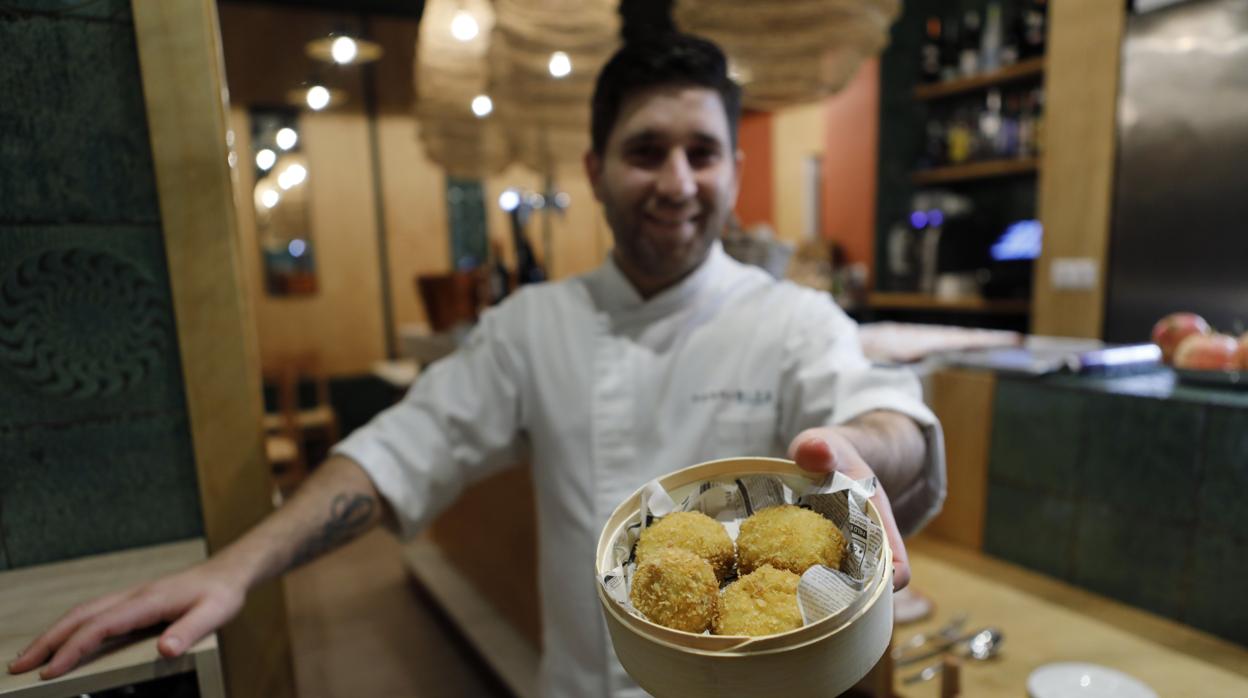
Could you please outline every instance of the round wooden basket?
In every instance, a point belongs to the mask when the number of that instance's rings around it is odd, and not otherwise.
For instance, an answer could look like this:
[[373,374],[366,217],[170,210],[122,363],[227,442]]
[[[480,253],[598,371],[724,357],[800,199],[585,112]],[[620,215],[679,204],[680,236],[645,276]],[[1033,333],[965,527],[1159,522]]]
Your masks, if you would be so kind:
[[[838,695],[865,677],[886,651],[892,632],[892,553],[885,538],[877,570],[856,602],[841,612],[795,630],[763,637],[723,636],[690,633],[663,627],[631,614],[596,584],[614,649],[623,667],[642,688],[658,698],[717,698],[724,695],[773,696],[792,698]],[[824,477],[801,470],[791,461],[768,458],[734,458],[707,462],[676,471],[658,481],[678,501],[684,493],[703,482],[731,480],[744,475],[776,474],[797,490]],[[618,506],[601,532],[596,555],[597,580],[612,567],[612,543],[623,529],[638,518],[641,490]],[[878,524],[880,515],[868,500],[868,513]]]

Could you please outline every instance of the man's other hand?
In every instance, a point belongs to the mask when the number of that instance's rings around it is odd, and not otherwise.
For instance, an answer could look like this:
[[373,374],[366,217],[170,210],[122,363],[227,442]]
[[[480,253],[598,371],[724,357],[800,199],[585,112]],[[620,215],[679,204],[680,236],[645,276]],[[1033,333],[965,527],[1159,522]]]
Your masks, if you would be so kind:
[[245,597],[245,587],[229,569],[215,561],[208,561],[193,568],[81,604],[70,611],[29,645],[7,668],[11,674],[25,673],[47,662],[39,674],[42,679],[52,679],[65,674],[98,649],[105,640],[164,622],[172,623],[161,633],[157,648],[164,657],[177,657],[201,639],[222,626],[239,612]]

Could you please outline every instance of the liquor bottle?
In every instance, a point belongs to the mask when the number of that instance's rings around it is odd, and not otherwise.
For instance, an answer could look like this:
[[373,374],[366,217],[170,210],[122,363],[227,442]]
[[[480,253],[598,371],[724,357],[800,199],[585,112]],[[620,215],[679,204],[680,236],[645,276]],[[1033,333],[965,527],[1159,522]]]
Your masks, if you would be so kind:
[[511,292],[511,279],[509,271],[503,262],[500,244],[494,240],[491,244],[491,256],[489,272],[489,297],[491,306],[501,302]]
[[999,69],[1002,64],[1003,25],[1002,14],[1002,8],[999,2],[991,2],[986,9],[984,26],[981,38],[980,49],[979,67],[981,71],[987,72]]
[[[513,240],[516,258],[516,285],[541,282],[546,280],[546,274],[536,257],[524,231],[523,225],[513,211]],[[518,210],[524,207],[517,207]]]
[[1043,87],[1038,87],[1033,90],[1034,111],[1035,127],[1034,125],[1035,139],[1035,151],[1038,156],[1044,152],[1045,148],[1045,134],[1043,113],[1044,111],[1044,92]]
[[999,150],[1002,157],[1011,158],[1020,157],[1019,136],[1019,125],[1022,100],[1019,94],[1013,93],[1006,100],[1005,108],[1002,114],[1001,131]]
[[984,109],[978,116],[978,150],[975,154],[976,159],[993,159],[1001,156],[1000,143],[1002,117],[1001,113],[1002,105],[1002,97],[999,89],[991,89],[987,92]]
[[940,119],[930,118],[926,123],[924,148],[922,158],[919,164],[920,168],[928,168],[939,167],[947,163],[947,143],[946,126]]
[[960,30],[957,16],[953,15],[946,18],[942,23],[942,38],[940,56],[940,77],[942,81],[953,80],[959,76]]
[[920,50],[920,73],[922,81],[926,83],[938,82],[941,78],[941,52],[942,48],[941,21],[940,17],[928,17],[926,25],[925,37]]
[[1020,13],[1019,21],[1020,27],[1020,56],[1025,59],[1042,55],[1045,51],[1047,25],[1047,0],[1027,0]]
[[959,74],[963,77],[972,77],[980,71],[979,58],[981,39],[981,22],[979,13],[974,10],[969,10],[964,13],[961,30],[959,56]]
[[947,146],[947,159],[950,164],[959,164],[965,162],[971,158],[972,138],[972,133],[969,116],[964,108],[957,110],[946,132]]
[[1027,158],[1034,157],[1037,152],[1037,136],[1038,116],[1034,93],[1029,93],[1023,98],[1019,121],[1019,157]]

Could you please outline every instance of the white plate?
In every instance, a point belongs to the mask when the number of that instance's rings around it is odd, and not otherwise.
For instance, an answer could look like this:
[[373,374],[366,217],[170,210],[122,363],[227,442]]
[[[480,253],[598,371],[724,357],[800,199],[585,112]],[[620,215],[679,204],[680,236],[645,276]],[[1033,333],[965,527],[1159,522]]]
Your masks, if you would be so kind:
[[1102,666],[1087,663],[1066,662],[1043,665],[1031,673],[1026,683],[1029,698],[1158,698],[1156,693],[1142,682],[1122,672]]

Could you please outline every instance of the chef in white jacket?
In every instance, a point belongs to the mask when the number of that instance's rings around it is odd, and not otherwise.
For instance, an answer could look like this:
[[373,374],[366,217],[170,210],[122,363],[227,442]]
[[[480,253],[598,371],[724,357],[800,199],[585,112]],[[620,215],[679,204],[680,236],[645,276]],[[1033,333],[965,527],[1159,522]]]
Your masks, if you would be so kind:
[[585,157],[586,170],[613,232],[615,248],[599,269],[581,277],[526,287],[483,317],[460,351],[430,367],[402,401],[348,437],[284,507],[236,542],[198,567],[78,608],[29,646],[10,671],[43,667],[46,678],[62,674],[106,637],[163,619],[173,620],[158,644],[163,653],[175,656],[235,615],[249,587],[357,536],[381,520],[410,535],[436,517],[470,482],[527,457],[533,466],[539,517],[539,561],[544,640],[542,695],[564,698],[643,695],[614,658],[590,575],[598,532],[615,506],[645,482],[682,467],[722,456],[787,455],[813,471],[841,470],[856,478],[876,476],[883,485],[877,495],[896,556],[896,585],[904,586],[910,574],[900,534],[916,529],[937,512],[944,495],[944,467],[939,424],[922,402],[917,378],[903,370],[872,366],[862,355],[855,324],[822,293],[779,281],[727,257],[717,239],[737,196],[741,162],[736,140],[741,91],[727,76],[725,58],[713,44],[685,35],[654,42],[627,45],[603,68],[592,103],[592,149]]

